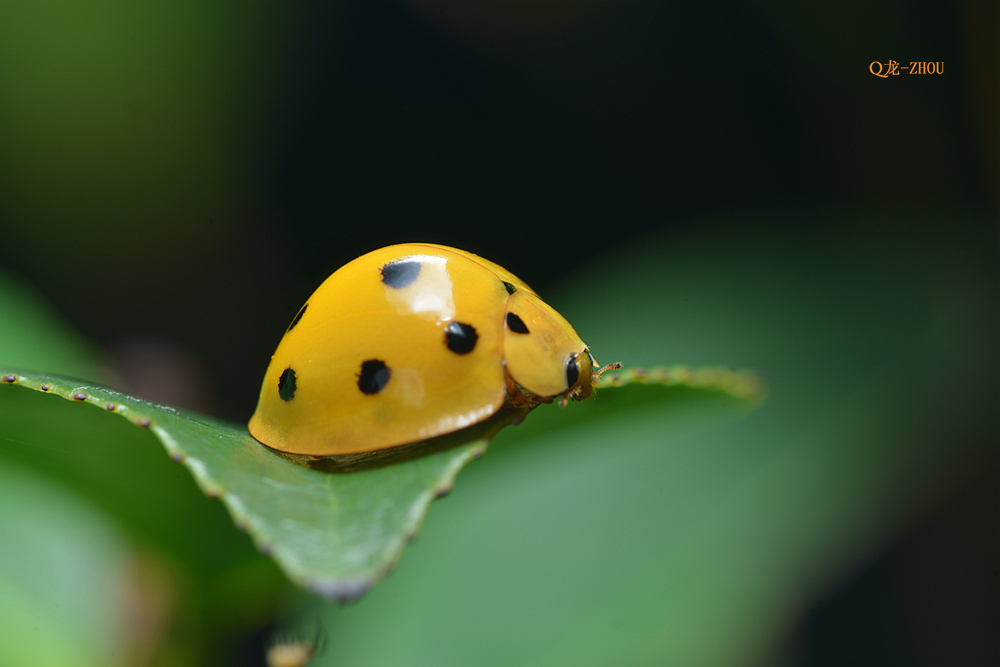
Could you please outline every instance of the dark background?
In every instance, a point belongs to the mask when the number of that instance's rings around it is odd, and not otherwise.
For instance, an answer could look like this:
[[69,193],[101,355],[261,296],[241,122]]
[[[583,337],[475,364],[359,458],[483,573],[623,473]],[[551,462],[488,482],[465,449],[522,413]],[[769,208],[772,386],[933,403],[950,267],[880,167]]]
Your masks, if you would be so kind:
[[[1,266],[39,288],[85,335],[122,358],[125,375],[143,375],[142,342],[168,344],[200,370],[204,392],[185,387],[166,398],[237,420],[251,413],[269,352],[307,295],[335,268],[366,251],[395,242],[428,241],[454,245],[490,257],[541,290],[590,261],[655,231],[738,225],[741,211],[942,206],[954,211],[995,209],[997,193],[996,53],[987,15],[972,3],[905,2],[802,8],[774,4],[706,3],[692,7],[636,2],[620,7],[486,3],[474,10],[455,3],[406,3],[331,3],[324,9],[215,6],[215,14],[178,4],[178,20],[201,20],[201,35],[162,16],[120,18],[122,25],[80,22],[42,31],[20,45],[26,57],[48,45],[57,53],[25,64],[10,88],[0,215],[7,240]],[[871,61],[908,63],[914,59],[944,62],[944,74],[876,78],[868,71]],[[196,43],[172,43],[181,34]]]
[[[790,229],[811,224],[808,212],[941,211],[940,224],[961,236],[995,228],[998,196],[997,9],[994,3],[926,1],[810,4],[786,3],[517,3],[401,2],[271,6],[265,3],[184,3],[153,9],[98,4],[87,10],[62,7],[56,16],[27,8],[0,9],[12,31],[0,53],[0,269],[33,286],[107,357],[113,383],[140,395],[242,421],[253,411],[263,370],[284,328],[313,289],[338,266],[376,247],[407,241],[441,242],[481,254],[508,268],[542,292],[594,261],[656,233],[685,236],[751,224]],[[803,627],[803,664],[919,664],[913,647],[929,641],[925,665],[962,647],[972,665],[997,656],[996,471],[991,471],[952,499],[811,615]],[[953,604],[908,598],[915,590],[936,592],[934,574],[965,563],[974,574]],[[944,534],[971,514],[968,531],[992,527],[986,551],[936,550],[926,545],[963,541]],[[869,63],[941,61],[943,74],[873,77]],[[900,627],[883,631],[855,627],[861,608]],[[970,615],[954,631],[925,634],[947,621],[947,610]],[[853,646],[838,640],[846,633],[868,638]]]

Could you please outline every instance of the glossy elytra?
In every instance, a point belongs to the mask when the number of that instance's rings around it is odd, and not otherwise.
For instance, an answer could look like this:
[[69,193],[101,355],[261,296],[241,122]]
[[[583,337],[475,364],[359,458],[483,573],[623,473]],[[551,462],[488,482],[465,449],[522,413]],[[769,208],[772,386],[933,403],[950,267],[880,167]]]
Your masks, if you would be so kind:
[[254,438],[273,448],[291,453],[321,456],[368,452],[419,441],[466,428],[495,414],[507,400],[520,401],[528,394],[541,401],[583,399],[591,396],[593,379],[599,375],[591,353],[567,321],[518,278],[496,264],[465,251],[431,244],[406,244],[379,249],[350,262],[328,278],[298,312],[275,351],[262,383],[259,403],[248,427]]

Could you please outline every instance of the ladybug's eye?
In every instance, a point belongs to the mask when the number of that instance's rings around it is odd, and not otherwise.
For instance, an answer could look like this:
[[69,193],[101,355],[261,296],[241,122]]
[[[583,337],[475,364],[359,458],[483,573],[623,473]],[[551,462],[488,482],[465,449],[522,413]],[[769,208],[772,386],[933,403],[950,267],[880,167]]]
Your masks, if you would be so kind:
[[578,361],[578,354],[573,354],[567,359],[566,366],[566,372],[567,388],[573,387],[577,382],[579,378],[580,369]]

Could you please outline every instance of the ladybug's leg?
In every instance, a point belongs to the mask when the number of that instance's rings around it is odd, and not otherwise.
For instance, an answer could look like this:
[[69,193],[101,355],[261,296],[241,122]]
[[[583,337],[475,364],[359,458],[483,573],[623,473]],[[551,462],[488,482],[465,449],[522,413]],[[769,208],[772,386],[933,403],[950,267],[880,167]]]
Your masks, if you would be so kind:
[[531,403],[531,400],[526,396],[509,375],[506,375],[506,386],[507,400],[513,407],[525,407]]

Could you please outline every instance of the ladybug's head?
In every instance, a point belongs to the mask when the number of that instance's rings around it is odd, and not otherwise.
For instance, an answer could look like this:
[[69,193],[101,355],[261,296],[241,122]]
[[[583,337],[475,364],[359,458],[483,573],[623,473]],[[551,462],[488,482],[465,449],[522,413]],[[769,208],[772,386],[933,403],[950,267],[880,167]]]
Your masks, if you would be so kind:
[[621,362],[615,362],[600,368],[589,351],[586,347],[582,353],[574,353],[566,360],[566,371],[567,389],[560,401],[560,405],[566,405],[569,399],[581,401],[590,397],[593,392],[593,381],[599,378],[606,371],[621,368]]

